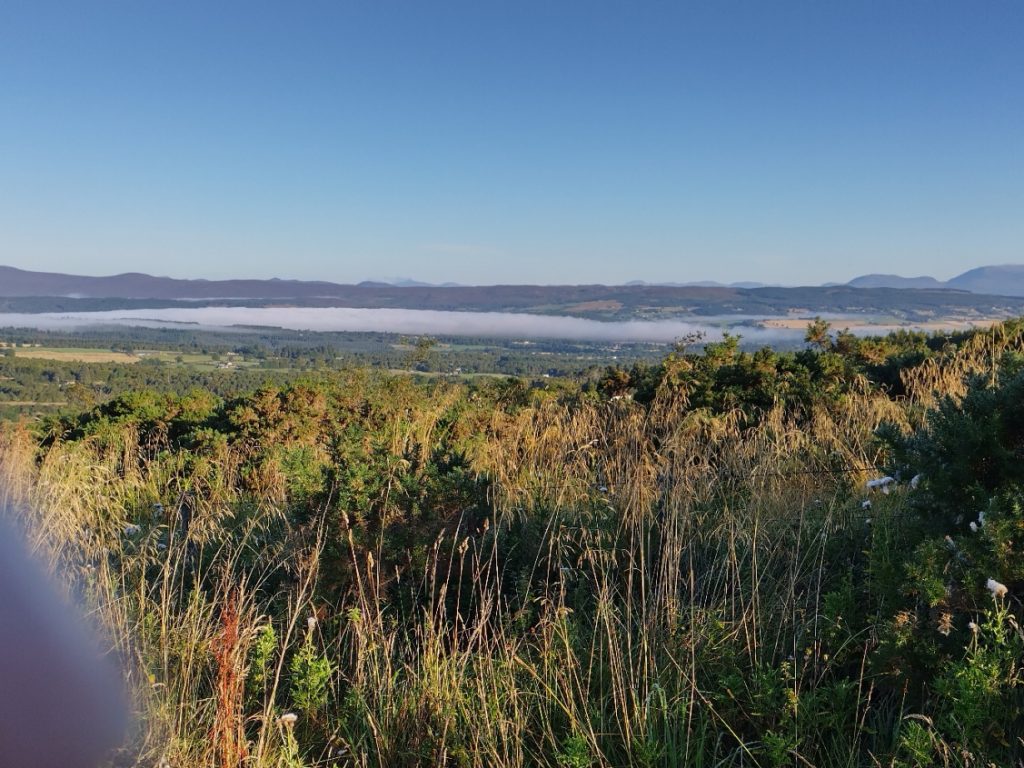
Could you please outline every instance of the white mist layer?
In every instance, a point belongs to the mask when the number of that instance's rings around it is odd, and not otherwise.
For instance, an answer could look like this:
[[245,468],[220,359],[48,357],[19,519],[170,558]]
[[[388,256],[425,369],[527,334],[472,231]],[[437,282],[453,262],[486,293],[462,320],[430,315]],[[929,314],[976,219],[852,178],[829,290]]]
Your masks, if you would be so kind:
[[[646,321],[637,320],[608,322],[573,317],[494,312],[465,312],[375,308],[204,307],[200,308],[173,308],[54,313],[0,313],[0,327],[25,327],[46,330],[66,330],[99,325],[154,327],[230,328],[241,326],[274,327],[298,331],[379,332],[395,334],[622,342],[654,342],[669,343],[693,333],[702,333],[712,341],[725,330],[748,318],[736,316],[708,318],[708,322],[691,322],[678,320]],[[803,330],[768,329],[745,325],[736,329],[746,341],[765,343],[800,340]]]

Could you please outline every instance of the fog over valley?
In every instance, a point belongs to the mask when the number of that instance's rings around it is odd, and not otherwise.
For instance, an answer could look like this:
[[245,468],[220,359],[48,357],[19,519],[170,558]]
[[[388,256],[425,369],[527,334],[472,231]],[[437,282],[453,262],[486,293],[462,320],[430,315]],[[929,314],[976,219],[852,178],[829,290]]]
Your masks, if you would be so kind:
[[799,342],[804,333],[799,329],[768,329],[746,324],[758,318],[743,316],[709,317],[700,322],[673,320],[647,321],[636,320],[609,322],[573,317],[494,312],[463,312],[403,309],[246,307],[198,307],[54,313],[0,313],[0,327],[17,327],[47,330],[72,330],[99,325],[162,327],[184,324],[200,328],[273,327],[304,331],[384,332],[397,334],[624,342],[670,342],[698,332],[712,339],[731,328],[742,334],[746,341],[764,344]]

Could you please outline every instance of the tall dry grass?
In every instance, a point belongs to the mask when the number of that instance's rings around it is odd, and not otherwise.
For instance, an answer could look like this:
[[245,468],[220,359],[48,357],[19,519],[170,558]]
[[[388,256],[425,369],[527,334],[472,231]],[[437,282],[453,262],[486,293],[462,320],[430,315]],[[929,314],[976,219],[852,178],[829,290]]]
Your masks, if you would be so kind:
[[[855,539],[865,522],[854,490],[881,460],[872,433],[884,420],[909,427],[908,409],[862,384],[795,421],[779,406],[748,427],[739,414],[690,410],[677,392],[663,391],[649,408],[624,400],[541,400],[520,408],[471,408],[461,387],[435,387],[430,396],[395,397],[378,425],[398,473],[425,461],[442,438],[459,442],[474,475],[487,483],[491,513],[485,522],[445,526],[420,572],[388,573],[389,553],[356,538],[328,502],[297,517],[285,479],[271,462],[247,474],[242,470],[265,446],[257,439],[220,444],[190,463],[153,436],[126,427],[112,439],[41,442],[24,427],[5,426],[0,436],[0,486],[19,510],[33,546],[89,609],[122,662],[136,704],[138,729],[113,762],[151,766],[415,766],[894,765],[894,735],[904,711],[899,699],[884,698],[867,674],[854,675],[841,708],[826,698],[839,692],[837,664],[858,665],[845,651],[869,647],[863,638],[849,638],[837,649],[828,595],[848,565],[834,561],[835,548]],[[913,404],[960,391],[962,374],[980,371],[993,354],[991,341],[980,340],[937,367],[927,364],[904,376]],[[320,587],[327,545],[347,559],[348,589],[335,600]],[[305,434],[327,456],[331,424],[312,416]],[[322,700],[314,676],[324,673],[327,681]],[[999,341],[1002,349],[1021,345],[1016,337]]]

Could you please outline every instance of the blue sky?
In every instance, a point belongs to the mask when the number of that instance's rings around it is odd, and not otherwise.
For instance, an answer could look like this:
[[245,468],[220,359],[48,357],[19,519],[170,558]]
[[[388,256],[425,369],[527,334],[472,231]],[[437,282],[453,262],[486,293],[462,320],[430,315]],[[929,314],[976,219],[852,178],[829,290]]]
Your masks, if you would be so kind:
[[272,276],[346,281],[399,276],[472,283],[756,280],[789,284],[844,280],[867,271],[950,277],[976,265],[1024,261],[1024,4],[1007,0],[988,2],[526,2],[176,2],[112,1],[52,3],[29,1],[0,4],[0,264],[92,274],[139,271],[183,277]]

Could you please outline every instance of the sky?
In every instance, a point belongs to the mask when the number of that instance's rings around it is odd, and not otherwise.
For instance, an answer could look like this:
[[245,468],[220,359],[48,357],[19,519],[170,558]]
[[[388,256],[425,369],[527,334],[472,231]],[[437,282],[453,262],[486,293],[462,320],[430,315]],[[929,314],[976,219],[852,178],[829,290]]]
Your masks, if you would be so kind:
[[735,281],[810,285],[875,272],[948,278],[977,265],[1024,262],[1024,3],[1015,0],[803,2],[634,2],[379,0],[276,2],[103,0],[59,3],[26,0],[0,4],[0,265],[95,275],[133,271],[178,277],[277,277],[354,282],[398,277],[477,284]]

